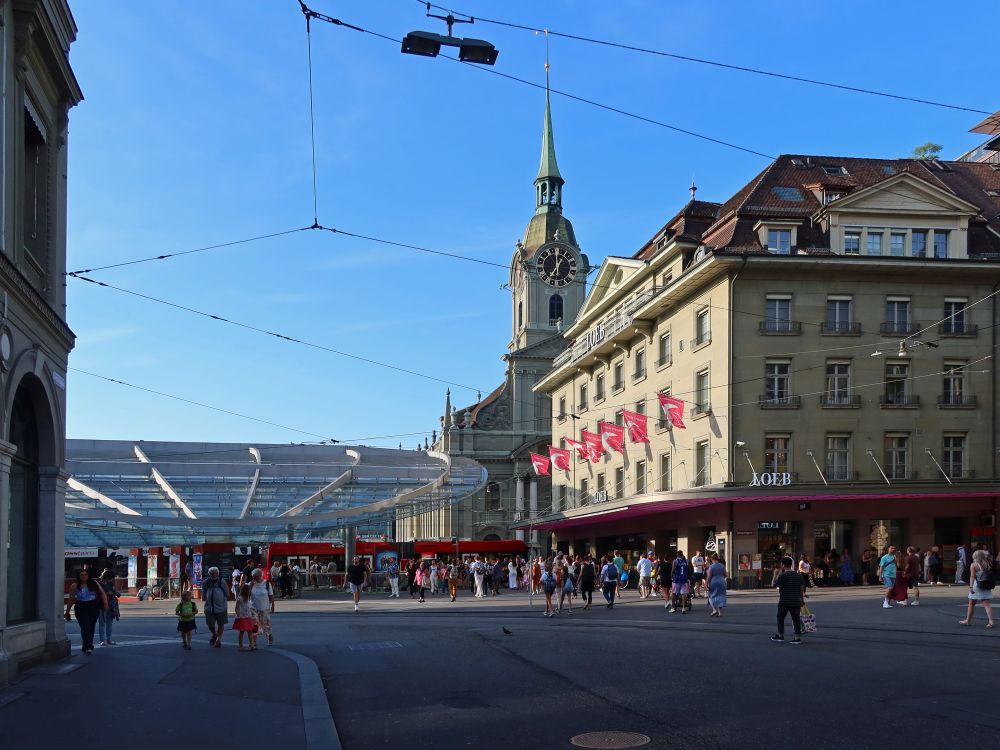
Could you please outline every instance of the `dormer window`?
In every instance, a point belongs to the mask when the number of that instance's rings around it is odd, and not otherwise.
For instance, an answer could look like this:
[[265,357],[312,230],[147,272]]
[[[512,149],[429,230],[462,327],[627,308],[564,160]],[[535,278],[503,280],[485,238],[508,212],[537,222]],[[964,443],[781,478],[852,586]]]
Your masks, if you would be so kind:
[[769,229],[767,233],[767,248],[770,253],[784,255],[789,255],[791,251],[791,229]]
[[835,176],[847,176],[849,173],[846,168],[841,165],[835,165],[825,164],[820,166],[822,170],[826,175]]
[[842,198],[844,194],[842,191],[824,191],[823,196],[823,201],[824,205],[827,205],[838,199]]

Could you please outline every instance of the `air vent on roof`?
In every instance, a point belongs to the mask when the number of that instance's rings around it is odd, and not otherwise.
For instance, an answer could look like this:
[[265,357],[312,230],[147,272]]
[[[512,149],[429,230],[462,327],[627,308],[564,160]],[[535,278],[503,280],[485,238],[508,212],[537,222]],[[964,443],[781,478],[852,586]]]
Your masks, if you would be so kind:
[[827,164],[825,165],[821,165],[821,168],[825,174],[835,176],[845,176],[849,174],[846,168],[840,165],[831,165]]
[[882,166],[882,170],[885,174],[891,176],[897,173],[896,167],[889,165]]
[[802,193],[798,188],[783,186],[776,186],[772,188],[773,194],[780,200],[790,202],[803,202],[804,198]]
[[802,159],[794,158],[791,161],[791,165],[797,167],[805,167],[805,163]]

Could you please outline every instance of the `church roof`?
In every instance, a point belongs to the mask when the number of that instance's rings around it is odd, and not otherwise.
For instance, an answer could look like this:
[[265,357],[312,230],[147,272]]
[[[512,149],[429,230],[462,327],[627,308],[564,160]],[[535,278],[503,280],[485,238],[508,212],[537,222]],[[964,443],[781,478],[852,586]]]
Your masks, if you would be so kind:
[[549,212],[535,214],[529,222],[522,241],[524,249],[523,258],[527,261],[542,245],[555,240],[562,241],[574,247],[578,247],[573,227],[570,221],[560,212]]
[[557,163],[554,142],[549,95],[546,90],[546,102],[543,126],[543,135],[540,166],[536,181],[548,178],[563,182]]

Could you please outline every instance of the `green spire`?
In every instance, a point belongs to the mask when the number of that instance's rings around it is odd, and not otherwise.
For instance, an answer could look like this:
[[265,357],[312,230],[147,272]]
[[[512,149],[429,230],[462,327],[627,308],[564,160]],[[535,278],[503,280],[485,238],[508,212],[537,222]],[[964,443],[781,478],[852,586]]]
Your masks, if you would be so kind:
[[557,165],[554,142],[548,86],[546,86],[546,102],[543,129],[543,134],[540,166],[536,181],[548,179],[554,181],[564,182]]

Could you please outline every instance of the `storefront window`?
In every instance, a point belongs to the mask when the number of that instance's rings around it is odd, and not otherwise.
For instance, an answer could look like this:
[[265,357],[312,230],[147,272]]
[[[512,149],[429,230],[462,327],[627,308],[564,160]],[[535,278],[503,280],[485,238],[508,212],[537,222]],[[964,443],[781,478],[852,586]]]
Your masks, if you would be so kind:
[[904,521],[900,519],[874,520],[870,523],[868,543],[870,548],[875,550],[879,555],[884,554],[890,545],[894,545],[898,549],[902,548],[906,539],[904,525]]
[[765,574],[780,565],[781,558],[786,555],[790,556],[796,560],[801,549],[799,531],[800,522],[763,521],[758,524],[758,550],[762,556],[762,564]]
[[840,574],[840,563],[843,551],[848,550],[852,557],[859,556],[861,552],[854,552],[853,523],[849,521],[817,521],[814,525],[814,552],[813,562],[817,583],[828,585],[835,585],[839,582]]

